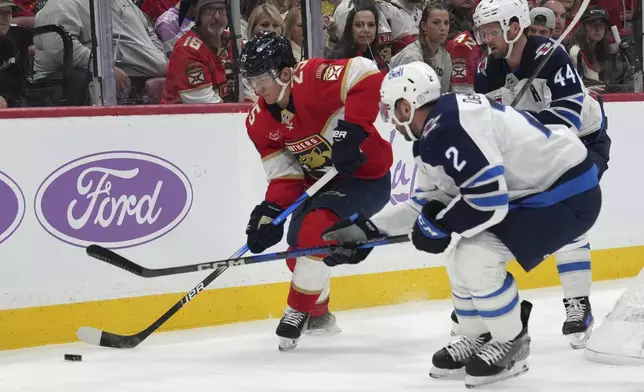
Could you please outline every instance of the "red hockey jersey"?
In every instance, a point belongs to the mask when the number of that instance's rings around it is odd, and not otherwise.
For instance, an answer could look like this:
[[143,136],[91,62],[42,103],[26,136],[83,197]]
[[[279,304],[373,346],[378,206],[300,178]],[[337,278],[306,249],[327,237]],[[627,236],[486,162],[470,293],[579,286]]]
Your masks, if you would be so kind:
[[218,57],[191,29],[177,41],[171,54],[167,68],[164,92],[162,102],[167,103],[217,103],[225,101],[230,95],[230,86],[226,76],[225,62],[230,58],[230,50],[224,50]]
[[484,58],[484,54],[481,48],[477,43],[472,35],[470,31],[465,31],[456,36],[446,44],[446,49],[450,55],[452,62],[452,73],[451,80],[452,88],[456,91],[462,91],[473,90],[474,80],[479,62]]
[[380,178],[388,172],[393,162],[392,146],[381,137],[374,125],[379,112],[380,88],[383,75],[372,61],[359,57],[349,59],[334,60],[315,58],[297,63],[291,85],[290,104],[284,109],[275,104],[268,106],[261,96],[258,101],[251,109],[246,121],[247,133],[260,154],[269,183],[265,199],[286,207],[294,202],[308,186],[331,169],[332,133],[339,119],[360,125],[369,135],[360,146],[365,155],[365,163],[355,172],[355,177],[370,179]]

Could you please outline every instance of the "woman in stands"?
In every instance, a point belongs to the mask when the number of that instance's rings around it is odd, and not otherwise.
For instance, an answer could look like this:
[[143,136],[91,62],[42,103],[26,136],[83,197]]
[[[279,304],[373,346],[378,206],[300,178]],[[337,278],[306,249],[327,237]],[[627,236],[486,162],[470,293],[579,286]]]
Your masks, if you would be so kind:
[[451,90],[450,84],[452,69],[452,64],[450,55],[444,48],[447,36],[450,29],[450,16],[446,8],[440,3],[429,3],[423,10],[419,26],[419,36],[417,40],[407,46],[399,53],[392,58],[390,64],[390,68],[416,61],[421,61],[430,65],[436,72],[441,79],[441,92],[444,93]]
[[339,41],[338,45],[334,48],[330,58],[343,59],[361,56],[369,59],[375,62],[383,73],[387,73],[389,69],[387,64],[381,56],[379,52],[379,47],[376,39],[378,32],[379,15],[376,6],[357,5],[349,11],[343,34]]
[[302,57],[301,48],[303,37],[303,29],[301,13],[301,8],[295,7],[290,9],[286,15],[285,22],[285,32],[284,36],[289,39],[296,61],[300,61]]
[[608,13],[602,8],[598,6],[590,6],[584,13],[581,19],[581,24],[572,37],[571,42],[570,55],[579,74],[588,88],[597,92],[602,92],[606,90],[617,91],[632,91],[632,76],[627,71],[627,66],[621,54],[611,52],[609,27],[610,23]]
[[265,31],[271,31],[283,35],[285,31],[284,21],[283,20],[278,9],[274,6],[268,3],[264,3],[254,9],[250,15],[246,32],[247,34],[246,38],[247,40],[256,34]]

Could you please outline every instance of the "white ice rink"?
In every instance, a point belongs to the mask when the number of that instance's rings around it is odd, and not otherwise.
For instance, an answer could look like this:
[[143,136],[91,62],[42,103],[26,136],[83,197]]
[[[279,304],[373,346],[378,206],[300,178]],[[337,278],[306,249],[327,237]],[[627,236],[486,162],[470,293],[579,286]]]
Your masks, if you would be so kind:
[[[303,336],[298,350],[288,353],[278,352],[274,332],[277,320],[272,320],[185,331],[155,334],[135,349],[123,350],[95,347],[82,343],[0,352],[0,392],[97,392],[272,391],[316,392],[343,391],[466,391],[462,381],[437,381],[428,377],[432,353],[450,340],[450,301],[431,301],[422,303],[336,313],[342,333],[333,337]],[[523,292],[521,297],[534,303],[530,326],[532,341],[529,372],[520,377],[484,387],[479,390],[535,392],[612,391],[627,392],[644,391],[644,368],[601,365],[584,360],[582,351],[572,351],[560,332],[564,312],[559,287]],[[621,293],[626,281],[594,284],[591,300],[597,326]],[[67,362],[62,359],[65,353],[83,354],[83,362]]]

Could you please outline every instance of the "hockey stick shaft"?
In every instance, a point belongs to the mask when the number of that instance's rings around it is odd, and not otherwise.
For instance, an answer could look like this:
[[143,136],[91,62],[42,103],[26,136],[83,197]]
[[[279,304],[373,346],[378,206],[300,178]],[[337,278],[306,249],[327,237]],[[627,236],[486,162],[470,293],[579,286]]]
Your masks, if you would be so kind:
[[329,252],[340,249],[370,248],[390,244],[405,242],[409,241],[408,236],[404,235],[399,236],[385,237],[371,240],[360,243],[356,243],[351,245],[329,245],[271,253],[246,257],[229,258],[224,260],[204,262],[196,264],[182,266],[157,269],[149,269],[139,265],[110,250],[94,245],[88,247],[88,254],[93,257],[138,275],[146,278],[164,276],[200,271],[218,268],[225,268],[260,263],[284,259],[315,255]]
[[509,106],[515,107],[529,88],[534,80],[539,74],[555,51],[559,47],[563,41],[570,33],[576,25],[585,11],[590,1],[591,0],[584,0],[572,21],[567,27],[566,29],[550,48],[533,73],[513,100]]
[[[216,269],[212,272],[184,296],[161,316],[145,329],[133,335],[121,335],[115,334],[89,327],[82,327],[76,332],[79,339],[91,344],[107,347],[120,348],[134,348],[159,328],[183,307],[186,305],[229,267],[225,266]],[[307,199],[312,196],[334,178],[337,174],[337,170],[333,168],[328,172],[314,184],[288,208],[271,223],[278,224],[282,222]],[[242,256],[248,249],[247,245],[243,245],[231,258],[237,258]]]

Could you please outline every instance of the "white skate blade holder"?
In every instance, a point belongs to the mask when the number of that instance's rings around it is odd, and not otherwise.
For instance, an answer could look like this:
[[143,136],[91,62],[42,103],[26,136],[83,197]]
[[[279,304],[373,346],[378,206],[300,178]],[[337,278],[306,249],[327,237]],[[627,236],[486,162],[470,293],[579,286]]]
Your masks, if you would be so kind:
[[522,360],[517,362],[509,369],[504,369],[501,373],[491,376],[487,376],[477,377],[466,375],[465,380],[465,386],[468,388],[475,388],[495,383],[500,381],[519,376],[523,374],[529,370],[527,360]]
[[321,336],[334,335],[339,334],[342,330],[336,325],[334,325],[328,328],[310,329],[306,328],[303,332],[303,333],[308,335],[315,336]]
[[280,340],[278,346],[279,351],[283,352],[287,351],[291,351],[295,349],[296,348],[300,338],[296,339],[284,338],[280,338]]
[[592,324],[588,329],[588,330],[584,332],[574,333],[567,335],[565,335],[569,342],[570,346],[574,349],[584,349],[588,340],[592,334]]
[[465,368],[463,367],[459,369],[442,369],[434,366],[430,369],[429,376],[434,379],[463,381],[465,379]]

